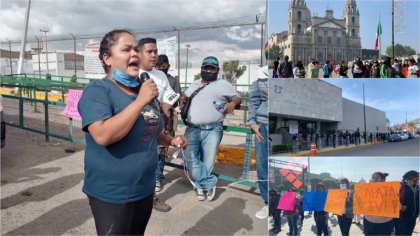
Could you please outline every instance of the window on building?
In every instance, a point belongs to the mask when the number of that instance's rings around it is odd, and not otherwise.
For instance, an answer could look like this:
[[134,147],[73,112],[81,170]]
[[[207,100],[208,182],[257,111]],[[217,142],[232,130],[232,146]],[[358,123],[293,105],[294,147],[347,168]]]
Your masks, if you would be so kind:
[[355,29],[352,29],[351,34],[352,39],[353,38],[356,37],[355,33]]
[[301,15],[302,15],[300,10],[299,12],[298,10],[297,15],[299,22],[301,19]]
[[327,37],[327,42],[328,44],[332,44],[332,38],[331,37]]
[[352,25],[356,24],[355,23],[355,17],[352,17]]
[[318,36],[318,44],[322,44],[322,36]]
[[301,32],[301,26],[299,23],[297,26],[297,33],[300,34]]
[[341,43],[341,38],[339,36],[337,39],[337,45],[340,45]]

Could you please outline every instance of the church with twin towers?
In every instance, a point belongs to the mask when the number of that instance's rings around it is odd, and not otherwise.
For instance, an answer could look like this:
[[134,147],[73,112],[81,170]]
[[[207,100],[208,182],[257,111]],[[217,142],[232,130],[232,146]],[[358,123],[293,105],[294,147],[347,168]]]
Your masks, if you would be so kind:
[[334,11],[327,6],[323,16],[312,15],[306,4],[305,0],[291,0],[289,4],[288,13],[288,30],[271,35],[269,39],[269,48],[273,45],[278,45],[280,49],[280,58],[288,55],[291,61],[295,63],[300,60],[306,65],[309,63],[311,58],[315,59],[322,64],[327,60],[331,60],[336,64],[342,61],[348,62],[360,55],[361,51],[360,26],[360,15],[357,7],[356,0],[345,0],[345,5],[340,19],[334,17]]

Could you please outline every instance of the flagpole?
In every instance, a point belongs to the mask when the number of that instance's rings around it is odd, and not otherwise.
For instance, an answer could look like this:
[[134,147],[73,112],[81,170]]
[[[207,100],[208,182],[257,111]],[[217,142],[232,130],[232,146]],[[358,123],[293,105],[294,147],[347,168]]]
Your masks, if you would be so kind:
[[[378,35],[378,39],[379,49],[378,61],[380,61],[381,49],[381,37],[382,33]],[[381,25],[381,21],[380,12],[379,13],[379,25]]]

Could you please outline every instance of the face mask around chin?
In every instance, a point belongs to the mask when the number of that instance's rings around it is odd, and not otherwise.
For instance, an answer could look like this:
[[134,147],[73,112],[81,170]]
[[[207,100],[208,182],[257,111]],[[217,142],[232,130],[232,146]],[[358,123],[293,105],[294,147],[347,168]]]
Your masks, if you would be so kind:
[[215,81],[217,79],[218,73],[213,73],[209,72],[201,71],[201,76],[203,80],[208,81]]
[[131,77],[117,68],[115,68],[113,69],[112,78],[127,87],[134,88],[138,86],[139,84],[139,83],[136,77]]

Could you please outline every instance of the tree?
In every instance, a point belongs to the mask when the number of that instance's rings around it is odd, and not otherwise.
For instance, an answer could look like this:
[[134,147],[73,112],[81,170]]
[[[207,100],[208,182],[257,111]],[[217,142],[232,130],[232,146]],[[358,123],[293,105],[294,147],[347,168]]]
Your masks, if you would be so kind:
[[[407,45],[396,44],[394,49],[394,53],[395,53],[394,57],[410,57],[416,54],[416,51],[409,46]],[[388,56],[392,56],[392,45],[388,47],[387,46],[386,53]]]
[[312,191],[316,191],[316,187],[318,183],[322,182],[323,181],[319,178],[313,178],[310,180],[311,190]]
[[269,49],[269,60],[276,60],[278,56],[279,58],[280,56],[280,47],[277,45],[276,44],[272,45]]
[[77,76],[76,75],[72,75],[71,80],[70,78],[70,82],[76,83],[77,81]]
[[339,184],[337,180],[332,178],[324,178],[322,181],[325,185],[327,189],[334,188],[338,188],[339,186]]
[[194,75],[194,80],[198,80],[201,79],[201,73],[197,73],[199,74]]
[[246,67],[239,67],[239,60],[234,60],[230,61],[227,61],[223,63],[223,71],[225,74],[225,79],[232,84],[236,84],[237,79],[243,75],[246,70]]

